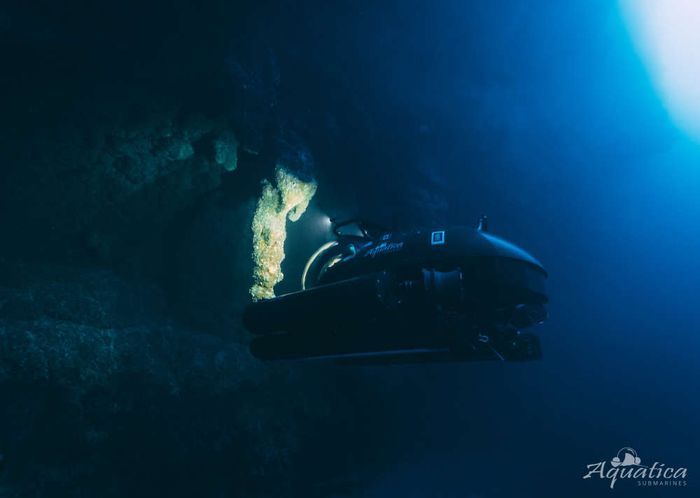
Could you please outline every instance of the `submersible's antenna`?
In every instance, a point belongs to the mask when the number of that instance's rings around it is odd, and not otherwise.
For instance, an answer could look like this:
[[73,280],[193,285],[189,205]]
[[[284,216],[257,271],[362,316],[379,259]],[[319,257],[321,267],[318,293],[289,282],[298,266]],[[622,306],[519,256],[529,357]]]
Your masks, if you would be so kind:
[[488,218],[486,215],[482,215],[479,219],[477,230],[480,231],[487,232],[488,230]]

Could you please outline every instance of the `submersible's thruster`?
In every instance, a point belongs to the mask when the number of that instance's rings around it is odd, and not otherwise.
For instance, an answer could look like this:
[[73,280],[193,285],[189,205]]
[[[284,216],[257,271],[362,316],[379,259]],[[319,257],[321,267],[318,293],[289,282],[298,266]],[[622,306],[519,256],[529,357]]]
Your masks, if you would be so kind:
[[[521,331],[547,319],[545,283],[547,273],[539,261],[520,248],[489,233],[483,218],[478,228],[453,227],[405,232],[373,232],[365,224],[355,221],[335,224],[336,240],[321,247],[307,263],[302,280],[302,290],[249,304],[243,315],[244,325],[256,336],[250,346],[253,355],[264,360],[328,358],[347,364],[497,360],[517,361],[537,359],[541,357],[539,338]],[[352,223],[358,229],[352,234],[342,232]]]

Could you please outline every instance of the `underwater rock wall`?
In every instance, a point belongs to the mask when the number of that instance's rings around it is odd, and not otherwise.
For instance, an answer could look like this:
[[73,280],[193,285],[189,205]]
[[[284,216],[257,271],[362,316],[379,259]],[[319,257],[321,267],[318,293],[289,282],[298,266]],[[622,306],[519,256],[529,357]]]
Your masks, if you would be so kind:
[[[0,292],[0,451],[4,456],[4,468],[0,477],[0,497],[126,496],[315,496],[315,482],[356,469],[368,445],[351,441],[358,408],[351,395],[352,377],[338,371],[331,375],[305,366],[292,368],[261,364],[250,356],[245,345],[206,334],[196,334],[168,318],[164,295],[147,280],[127,280],[101,268],[6,266]],[[318,451],[332,451],[340,445],[344,454],[318,468]],[[380,395],[371,388],[364,395]]]
[[[327,62],[336,59],[333,44],[317,44],[318,26],[336,32],[316,6],[262,2],[210,2],[207,9],[185,3],[104,2],[95,7],[69,1],[58,10],[53,2],[39,0],[29,9],[20,2],[0,15],[19,26],[42,25],[46,38],[0,29],[8,53],[5,95],[11,97],[2,117],[0,181],[0,368],[0,497],[129,496],[275,497],[332,495],[334,482],[381,468],[393,446],[386,443],[400,409],[391,410],[392,392],[373,376],[350,370],[303,366],[287,367],[257,363],[247,352],[248,335],[239,323],[257,274],[256,296],[269,296],[282,274],[285,223],[299,216],[314,196],[315,210],[346,216],[365,214],[391,219],[377,192],[397,190],[396,177],[418,175],[411,150],[395,145],[395,115],[380,120],[372,93],[358,91],[348,79],[362,76],[356,60],[336,74]],[[413,222],[426,210],[425,197],[411,193],[394,196],[391,207]],[[257,206],[272,207],[264,216]]]
[[[18,115],[0,140],[8,153],[0,175],[0,226],[6,236],[0,250],[0,494],[3,498],[97,496],[247,497],[328,496],[336,479],[375,469],[371,431],[386,425],[367,408],[386,395],[354,372],[261,364],[247,350],[248,335],[239,322],[253,279],[253,220],[256,204],[264,191],[262,179],[275,179],[282,220],[300,215],[314,194],[312,153],[301,124],[284,116],[276,104],[279,76],[274,50],[230,54],[220,62],[227,78],[221,92],[212,94],[215,105],[204,105],[179,91],[157,91],[171,73],[154,64],[148,86],[128,78],[123,84],[102,82],[83,95],[64,94],[49,104],[39,102],[31,115]],[[274,173],[277,164],[284,165],[285,173]],[[282,240],[275,255],[279,265]],[[230,91],[236,106],[226,99]]]
[[[351,424],[355,407],[329,376],[306,369],[262,365],[247,350],[248,335],[240,326],[240,309],[245,305],[252,272],[252,223],[254,199],[263,191],[259,180],[274,168],[254,168],[268,161],[267,153],[257,153],[245,167],[239,167],[238,141],[229,121],[213,114],[206,117],[180,111],[176,105],[131,95],[126,102],[88,103],[59,120],[63,125],[28,136],[14,159],[18,165],[3,188],[3,227],[18,234],[0,255],[0,451],[3,457],[0,491],[2,497],[123,496],[313,496],[315,479],[347,471],[346,457],[319,474],[312,466],[317,449],[325,447],[318,430],[331,434]],[[284,205],[300,214],[316,188],[313,182],[288,190],[290,173],[278,174]],[[305,157],[306,150],[286,140],[269,157]],[[352,456],[352,442],[338,438]]]
[[[218,188],[225,174],[235,171],[238,159],[238,141],[224,118],[183,113],[174,103],[148,95],[126,94],[118,88],[110,88],[103,95],[109,98],[99,102],[87,100],[78,103],[50,129],[39,128],[27,139],[15,160],[22,165],[11,177],[11,182],[2,189],[4,206],[22,205],[23,209],[7,219],[23,235],[37,242],[29,250],[39,256],[68,259],[82,253],[94,255],[102,263],[114,263],[133,255],[157,239],[176,214],[194,203],[201,196]],[[15,244],[26,244],[26,240],[17,237]]]
[[[329,378],[304,369],[293,370],[259,363],[247,353],[247,334],[240,325],[240,308],[245,305],[252,272],[251,224],[254,201],[261,193],[260,179],[274,170],[273,157],[295,157],[299,146],[285,138],[273,151],[239,145],[232,119],[221,112],[190,110],[168,97],[111,86],[73,103],[68,111],[52,117],[50,126],[37,126],[12,145],[11,164],[5,164],[1,191],[2,228],[8,236],[0,251],[0,404],[0,497],[126,496],[287,496],[313,493],[312,463],[320,426],[330,431],[351,423],[353,407]],[[329,467],[329,475],[345,471],[347,461]],[[244,149],[249,163],[240,168],[239,148]]]

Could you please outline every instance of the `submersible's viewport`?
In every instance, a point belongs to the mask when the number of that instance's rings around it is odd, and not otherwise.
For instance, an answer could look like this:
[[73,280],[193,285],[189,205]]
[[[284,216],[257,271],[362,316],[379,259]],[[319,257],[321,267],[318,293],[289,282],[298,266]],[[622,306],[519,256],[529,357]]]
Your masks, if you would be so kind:
[[[483,216],[478,228],[452,227],[391,233],[355,220],[334,224],[336,240],[324,245],[312,255],[305,268],[300,291],[251,303],[244,312],[244,324],[256,336],[250,347],[253,354],[263,360],[303,359],[332,359],[345,364],[503,360],[513,361],[538,359],[541,355],[538,337],[522,331],[547,319],[545,283],[547,273],[539,261],[520,248],[487,232],[487,221]],[[354,225],[356,230],[347,230],[348,225]]]

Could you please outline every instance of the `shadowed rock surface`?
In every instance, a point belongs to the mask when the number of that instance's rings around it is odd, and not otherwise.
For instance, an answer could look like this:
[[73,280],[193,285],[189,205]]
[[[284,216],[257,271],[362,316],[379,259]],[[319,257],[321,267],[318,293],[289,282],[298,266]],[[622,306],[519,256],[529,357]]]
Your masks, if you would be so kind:
[[[373,415],[372,405],[387,394],[376,382],[355,372],[311,366],[263,365],[249,356],[247,333],[240,327],[240,311],[247,301],[253,268],[251,222],[263,179],[273,179],[278,164],[306,178],[320,177],[339,165],[317,164],[346,139],[333,113],[355,108],[355,101],[326,107],[339,96],[327,94],[309,108],[299,102],[299,84],[311,69],[299,67],[295,49],[286,45],[291,28],[272,4],[215,2],[205,11],[186,4],[107,3],[94,8],[75,1],[58,9],[52,2],[16,3],[0,9],[3,54],[12,77],[3,80],[2,94],[10,97],[2,121],[0,187],[0,362],[0,497],[152,496],[253,497],[327,496],[353,475],[381,467],[381,450],[371,443],[389,412]],[[324,198],[334,196],[330,180]]]
[[[346,471],[364,457],[367,447],[353,442],[357,411],[348,377],[340,371],[332,375],[313,368],[262,365],[250,356],[244,344],[187,329],[169,319],[160,290],[147,282],[126,280],[104,269],[14,267],[14,283],[0,285],[0,438],[6,467],[0,479],[0,496],[152,496],[166,493],[170,496],[284,496],[292,493],[313,496],[316,481]],[[318,452],[333,451],[337,444],[344,448],[343,456],[327,462],[319,474]]]

